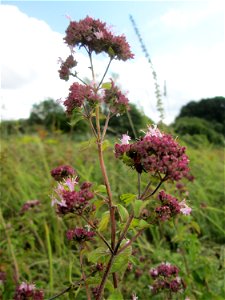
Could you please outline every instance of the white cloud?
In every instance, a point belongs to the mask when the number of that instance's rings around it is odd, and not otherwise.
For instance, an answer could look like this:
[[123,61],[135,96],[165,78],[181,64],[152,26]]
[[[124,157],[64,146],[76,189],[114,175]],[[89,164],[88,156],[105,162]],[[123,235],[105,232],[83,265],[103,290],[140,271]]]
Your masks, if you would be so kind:
[[59,33],[55,32],[44,22],[28,16],[20,11],[17,7],[9,5],[2,5],[1,10],[2,33],[1,38],[1,54],[2,60],[1,64],[2,78],[2,102],[3,108],[2,113],[2,118],[11,118],[28,117],[32,104],[43,100],[47,97],[51,97],[56,98],[65,93],[65,84],[58,77],[58,67],[57,60],[59,56],[66,56],[68,52],[62,40],[63,36]]
[[[20,11],[17,7],[10,5],[2,5],[2,14],[1,18],[3,33],[1,38],[2,66],[2,94],[1,101],[4,108],[1,114],[3,119],[28,117],[32,105],[49,97],[55,99],[67,97],[70,82],[65,82],[59,79],[57,61],[59,56],[65,58],[69,52],[63,41],[63,36],[53,30],[44,22],[28,16]],[[166,123],[171,122],[178,113],[181,106],[192,100],[196,100],[206,97],[213,97],[219,95],[225,95],[223,80],[224,76],[224,44],[219,42],[210,48],[200,48],[195,45],[190,46],[182,45],[179,50],[168,53],[165,43],[165,53],[152,58],[159,80],[162,89],[164,79],[167,83],[168,97],[164,99],[166,114]],[[156,98],[154,94],[154,85],[152,77],[152,72],[149,65],[144,57],[138,57],[133,60],[126,62],[114,62],[109,73],[114,72],[119,75],[119,82],[123,90],[128,91],[128,96],[131,101],[138,104],[154,121],[158,121],[158,114],[156,110]],[[77,53],[78,70],[82,79],[90,74],[89,64],[86,57],[81,53]],[[104,57],[93,60],[98,74],[102,74],[108,60]]]
[[[196,3],[188,8],[188,6],[170,9],[166,13],[161,16],[159,20],[162,24],[168,28],[173,29],[181,30],[196,26],[198,24],[207,19],[211,16],[220,14],[225,11],[224,10],[224,2],[222,1],[215,1],[217,0],[209,2],[210,1],[208,1]],[[204,5],[203,10],[202,8],[202,4]]]

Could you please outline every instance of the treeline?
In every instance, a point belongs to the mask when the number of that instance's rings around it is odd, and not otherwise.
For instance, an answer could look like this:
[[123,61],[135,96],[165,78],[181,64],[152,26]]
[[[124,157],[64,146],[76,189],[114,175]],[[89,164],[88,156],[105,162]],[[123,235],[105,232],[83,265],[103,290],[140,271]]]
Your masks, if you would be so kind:
[[[58,132],[65,133],[69,133],[73,136],[85,135],[89,133],[89,126],[85,120],[80,120],[76,123],[74,117],[68,117],[61,105],[52,99],[47,99],[38,104],[34,104],[28,119],[13,120],[1,122],[1,131],[2,135],[32,133],[43,130],[52,134]],[[134,104],[130,104],[130,109],[120,117],[114,116],[110,119],[109,124],[108,133],[112,135],[120,135],[127,132],[133,139],[136,134],[146,127],[146,123],[150,125],[153,121],[141,112]],[[105,115],[101,115],[101,125],[103,126],[105,122]]]
[[[225,129],[225,97],[213,97],[215,98],[203,99],[197,102],[198,101],[192,101],[182,107],[179,114],[169,129],[188,141],[193,143],[211,143],[219,145],[224,145]],[[15,121],[1,121],[1,134],[4,136],[15,134],[33,133],[42,131],[50,134],[59,132],[62,133],[69,133],[73,136],[85,136],[90,133],[88,123],[81,119],[78,123],[75,123],[73,119],[67,116],[62,106],[52,99],[47,99],[38,104],[34,104],[28,119],[23,119]],[[109,134],[118,136],[124,133],[128,133],[133,138],[139,135],[141,129],[146,128],[146,124],[152,124],[154,122],[138,109],[134,104],[130,104],[130,110],[119,118],[116,116],[110,119],[108,132]],[[105,120],[105,116],[102,114],[101,122],[103,127]]]
[[180,113],[176,119],[172,126],[175,132],[183,136],[188,135],[195,138],[195,139],[203,142],[205,140],[211,143],[216,144],[224,145],[225,131],[225,97],[215,97],[213,98],[203,99],[197,102],[193,101],[182,107]]

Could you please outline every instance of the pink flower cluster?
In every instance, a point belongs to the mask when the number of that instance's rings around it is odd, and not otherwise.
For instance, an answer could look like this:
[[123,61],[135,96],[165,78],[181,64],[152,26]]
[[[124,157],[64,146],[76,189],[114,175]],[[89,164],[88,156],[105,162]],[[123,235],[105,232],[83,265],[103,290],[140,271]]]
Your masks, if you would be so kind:
[[111,79],[111,85],[110,89],[105,89],[104,101],[108,106],[111,112],[112,111],[114,113],[119,113],[121,114],[125,112],[128,107],[129,100],[128,99],[119,89]]
[[64,180],[64,179],[75,175],[76,173],[76,172],[71,166],[65,165],[61,165],[63,166],[60,166],[56,168],[51,171],[51,175],[56,181],[60,181]]
[[150,274],[154,281],[152,285],[150,286],[149,286],[153,294],[156,294],[163,290],[168,290],[175,293],[181,291],[185,289],[185,285],[182,279],[178,276],[179,270],[176,266],[174,266],[169,263],[163,263],[157,267],[150,270]]
[[69,241],[70,240],[74,240],[78,242],[82,242],[90,240],[95,236],[95,232],[86,230],[87,229],[76,227],[78,228],[71,229],[67,231],[66,235]]
[[57,185],[59,186],[55,189],[56,197],[52,197],[52,205],[56,205],[56,210],[58,214],[64,215],[70,213],[82,214],[84,210],[89,204],[89,200],[93,199],[94,198],[94,194],[90,191],[92,184],[88,182],[85,182],[80,185],[80,190],[77,191],[73,189],[75,189],[75,185],[78,185],[78,178],[76,177],[74,178],[69,178],[65,179],[65,181]]
[[163,134],[156,128],[149,127],[148,131],[143,138],[131,144],[125,143],[115,145],[115,156],[123,161],[127,165],[135,169],[138,173],[147,172],[162,174],[164,175],[164,180],[170,179],[173,180],[178,181],[182,178],[188,176],[189,172],[188,164],[189,162],[187,155],[185,153],[185,147],[181,147],[173,138],[170,134]]
[[22,214],[31,209],[35,207],[40,205],[40,201],[38,200],[30,200],[25,203],[23,205],[20,211],[21,215]]
[[70,92],[67,98],[64,102],[64,104],[66,108],[67,113],[70,115],[75,108],[80,108],[84,104],[85,100],[92,106],[97,103],[101,102],[101,97],[94,90],[90,85],[83,85],[76,82],[69,87]]
[[66,35],[64,39],[66,43],[70,46],[74,47],[76,46],[81,47],[85,47],[89,52],[93,52],[93,51],[97,54],[104,52],[110,56],[110,58],[114,58],[120,60],[126,61],[126,60],[134,57],[130,50],[130,47],[126,40],[125,35],[117,36],[113,35],[111,31],[107,28],[106,23],[101,22],[98,18],[97,20],[87,16],[86,18],[77,22],[75,21],[71,21],[66,31]]
[[180,213],[185,214],[183,215],[188,215],[191,213],[192,209],[186,204],[186,200],[185,199],[180,202],[178,202],[178,199],[168,194],[167,194],[163,191],[161,191],[158,196],[159,201],[160,199],[161,205],[161,206],[156,208],[155,211],[158,217],[161,221],[164,221],[170,219],[170,218],[175,216]]
[[77,63],[74,59],[73,55],[69,55],[65,61],[61,61],[61,66],[58,72],[59,72],[60,79],[62,79],[66,81],[68,81],[69,80],[70,70],[77,65]]
[[15,300],[43,300],[44,298],[44,294],[42,290],[37,290],[34,284],[30,284],[23,282],[16,288],[16,291],[14,297]]
[[161,205],[161,206],[156,208],[155,211],[161,221],[163,221],[167,220],[176,215],[180,213],[180,206],[178,200],[174,197],[168,194],[167,194],[163,191],[161,191],[158,196],[159,201],[160,199]]
[[128,107],[128,102],[130,101],[126,97],[119,89],[114,83],[115,82],[111,81],[111,85],[109,89],[101,89],[101,96],[96,90],[96,88],[90,85],[83,85],[76,82],[72,84],[70,88],[70,92],[68,96],[64,102],[65,107],[68,114],[71,115],[74,109],[79,108],[87,101],[90,107],[94,107],[96,103],[106,103],[112,113],[119,113],[121,114],[125,112]]

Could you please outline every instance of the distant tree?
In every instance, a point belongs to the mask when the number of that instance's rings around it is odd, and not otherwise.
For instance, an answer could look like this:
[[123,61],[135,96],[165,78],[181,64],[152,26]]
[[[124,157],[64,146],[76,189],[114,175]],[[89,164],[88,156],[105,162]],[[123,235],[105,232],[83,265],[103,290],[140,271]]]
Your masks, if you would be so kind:
[[68,125],[69,120],[66,116],[66,115],[62,106],[52,99],[46,99],[38,104],[34,104],[31,111],[28,121],[29,125],[43,125],[46,129],[51,130],[56,129],[60,129],[64,131],[69,131],[69,123]]
[[183,106],[180,112],[180,113],[176,119],[177,121],[179,118],[188,117],[197,117],[208,121],[213,124],[212,125],[214,129],[215,130],[220,133],[225,134],[225,98],[223,97],[215,97],[213,98],[203,99],[198,102],[192,101],[187,104],[188,105]]
[[205,136],[210,143],[222,145],[224,144],[224,139],[222,135],[220,133],[216,132],[214,128],[211,123],[203,119],[195,117],[184,117],[177,119],[175,123],[173,125],[174,131],[180,135],[180,136],[191,135],[191,136],[198,135]]
[[[31,111],[30,116],[28,120],[28,124],[32,126],[37,125],[41,125],[46,129],[50,131],[59,130],[63,131],[64,132],[70,132],[71,130],[71,120],[66,114],[63,107],[58,103],[54,100],[49,98],[43,101],[38,104],[34,104]],[[88,127],[86,123],[83,120],[79,122],[79,127],[75,125],[76,126],[72,126],[72,130],[76,132],[77,133],[87,133]]]

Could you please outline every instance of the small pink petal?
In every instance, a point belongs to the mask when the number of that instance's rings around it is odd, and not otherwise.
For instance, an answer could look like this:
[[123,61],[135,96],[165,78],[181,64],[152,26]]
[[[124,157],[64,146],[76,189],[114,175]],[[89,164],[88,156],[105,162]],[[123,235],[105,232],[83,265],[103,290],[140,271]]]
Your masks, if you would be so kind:
[[123,134],[122,137],[121,141],[120,139],[122,145],[129,144],[129,140],[131,140],[130,136],[126,135],[128,134]]
[[77,183],[78,185],[78,180],[77,179],[79,178],[76,177],[74,178],[66,178],[65,181],[66,186],[68,187],[70,191],[74,191],[74,187]]
[[65,14],[65,16],[71,23],[72,19],[68,14]]
[[94,33],[97,39],[102,39],[104,36],[103,32],[101,31],[97,32]]
[[158,126],[154,124],[150,126],[148,126],[148,130],[146,134],[146,136],[151,136],[160,137],[160,139],[163,135],[157,127]]
[[180,211],[185,215],[190,215],[190,214],[192,210],[186,203],[186,200],[185,199],[183,200],[179,203],[180,207]]

